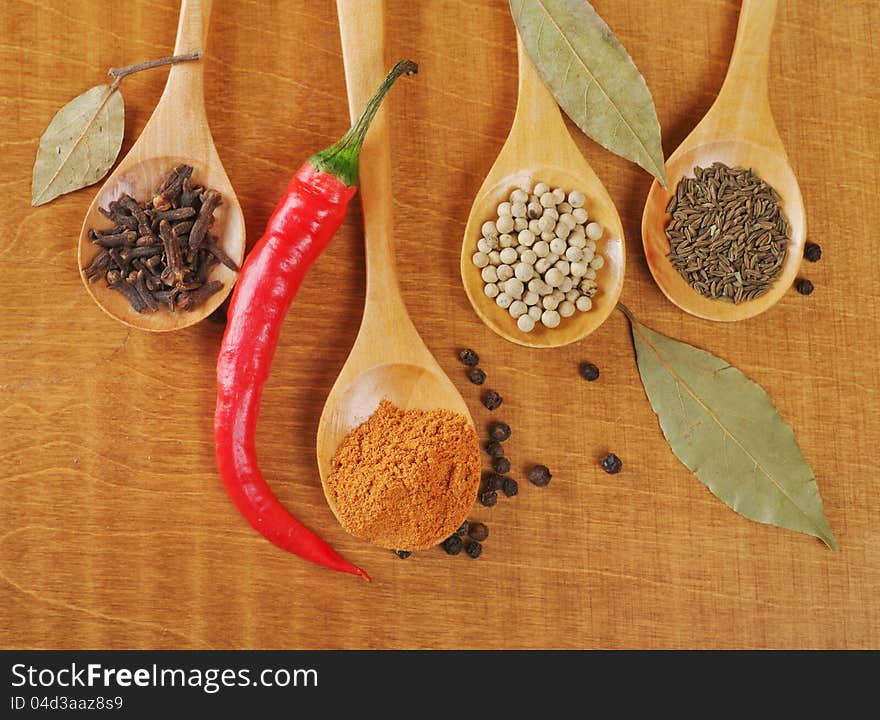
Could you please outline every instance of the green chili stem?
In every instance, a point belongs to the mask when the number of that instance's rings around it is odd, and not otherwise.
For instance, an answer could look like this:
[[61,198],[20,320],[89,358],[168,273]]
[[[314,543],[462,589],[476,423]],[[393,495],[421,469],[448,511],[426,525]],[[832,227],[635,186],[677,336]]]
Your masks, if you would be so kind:
[[348,187],[358,184],[359,170],[359,156],[365,136],[385,96],[399,77],[404,74],[412,75],[418,72],[418,64],[404,59],[395,65],[374,93],[352,127],[334,144],[312,156],[309,160],[316,169],[335,175]]

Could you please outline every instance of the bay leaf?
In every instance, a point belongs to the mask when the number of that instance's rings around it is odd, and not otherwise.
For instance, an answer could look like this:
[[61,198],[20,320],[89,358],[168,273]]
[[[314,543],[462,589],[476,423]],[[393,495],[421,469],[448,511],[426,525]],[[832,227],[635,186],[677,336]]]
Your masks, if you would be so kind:
[[837,543],[825,517],[817,484],[789,426],[779,414],[766,392],[740,371],[717,356],[654,331],[627,315],[630,321],[640,375],[647,395],[667,440],[675,455],[719,498],[738,513],[750,519],[813,535],[836,551]]
[[666,181],[659,123],[651,94],[642,75],[621,43],[589,3],[584,0],[510,0],[510,7],[521,38],[529,56],[561,107],[583,132],[609,150],[638,164],[657,178],[666,187]]
[[69,102],[57,112],[42,136],[33,170],[32,191],[32,205],[37,206],[48,202],[60,195],[93,184],[106,175],[116,159],[121,147],[124,128],[124,107],[121,91],[109,85],[98,85],[84,92]]

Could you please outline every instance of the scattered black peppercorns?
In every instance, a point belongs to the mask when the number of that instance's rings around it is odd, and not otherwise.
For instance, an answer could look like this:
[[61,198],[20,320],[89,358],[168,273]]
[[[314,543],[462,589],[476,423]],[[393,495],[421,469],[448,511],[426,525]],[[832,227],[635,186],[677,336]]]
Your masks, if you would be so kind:
[[796,284],[796,288],[797,292],[803,295],[809,295],[814,291],[814,286],[812,282],[807,279],[803,278],[798,280]]
[[504,456],[504,451],[503,447],[500,442],[493,440],[487,443],[485,447],[486,451],[491,457],[495,458],[499,458]]
[[813,243],[807,243],[804,250],[804,258],[810,262],[815,262],[819,261],[822,255],[822,251],[820,245]]
[[620,458],[613,453],[609,453],[601,462],[601,466],[604,471],[609,474],[615,474],[620,472],[622,468],[622,462]]
[[511,435],[511,430],[510,426],[503,422],[496,422],[490,427],[489,432],[491,438],[496,441],[503,442],[509,439]]
[[491,507],[496,504],[498,499],[496,491],[492,490],[487,490],[480,494],[479,499],[481,504],[486,507]]
[[503,457],[497,457],[493,459],[493,468],[495,472],[501,475],[504,475],[510,471],[511,467],[510,462],[508,458],[501,456]]
[[591,363],[582,363],[579,368],[580,376],[585,380],[591,382],[599,378],[600,372],[597,366]]
[[482,398],[482,403],[488,410],[493,411],[497,409],[502,403],[502,398],[499,393],[493,390],[489,390]]
[[482,546],[480,542],[476,541],[472,541],[467,545],[466,552],[468,556],[475,559],[481,556],[482,550]]
[[546,466],[540,464],[534,466],[528,471],[527,476],[530,482],[534,485],[541,487],[548,485],[552,477],[552,475]]
[[484,371],[479,368],[473,368],[468,371],[468,378],[471,383],[478,385],[482,385],[486,379],[486,375]]
[[509,477],[504,478],[504,479],[502,488],[505,496],[510,497],[516,496],[518,493],[518,485],[517,481]]
[[463,549],[463,539],[457,535],[452,535],[443,542],[442,546],[445,552],[450,555],[458,555]]
[[494,473],[487,476],[485,483],[485,490],[498,490],[502,488],[504,483],[504,477]]
[[479,364],[479,357],[477,353],[471,349],[465,349],[460,352],[459,357],[460,361],[466,366],[472,367]]
[[482,523],[477,522],[471,523],[468,534],[471,539],[480,542],[484,541],[488,538],[489,532],[487,526]]
[[457,530],[455,534],[459,536],[463,536],[467,534],[470,526],[469,522],[466,519]]
[[411,556],[411,551],[401,550],[397,550],[399,551],[395,551],[395,553],[399,558],[404,559],[405,559]]

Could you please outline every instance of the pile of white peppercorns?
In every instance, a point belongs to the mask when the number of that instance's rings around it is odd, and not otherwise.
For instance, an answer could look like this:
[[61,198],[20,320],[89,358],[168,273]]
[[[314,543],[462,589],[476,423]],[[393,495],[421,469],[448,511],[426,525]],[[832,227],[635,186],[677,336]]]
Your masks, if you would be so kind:
[[596,222],[591,222],[584,207],[585,195],[574,189],[567,194],[560,188],[551,189],[545,182],[538,182],[531,188],[512,190],[508,200],[498,204],[496,220],[484,222],[472,262],[480,270],[486,295],[495,300],[499,307],[507,310],[522,332],[531,332],[538,321],[548,328],[557,328],[562,319],[591,309],[593,296],[597,293],[596,272],[604,266],[604,258],[596,252],[596,241],[603,236],[603,228]]

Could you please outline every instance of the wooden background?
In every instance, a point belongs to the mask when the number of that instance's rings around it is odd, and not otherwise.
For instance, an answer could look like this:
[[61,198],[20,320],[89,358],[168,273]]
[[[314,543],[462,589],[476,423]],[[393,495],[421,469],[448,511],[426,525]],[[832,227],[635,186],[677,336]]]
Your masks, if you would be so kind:
[[[817,287],[809,298],[792,293],[762,317],[727,326],[698,320],[674,308],[654,285],[643,260],[638,225],[651,177],[577,134],[579,144],[608,188],[624,220],[629,261],[623,299],[645,324],[723,356],[765,387],[789,422],[816,474],[839,553],[806,536],[743,520],[712,496],[670,453],[640,385],[625,320],[617,313],[582,344],[553,351],[508,345],[481,325],[465,298],[457,272],[461,236],[471,200],[508,131],[517,93],[514,28],[503,0],[389,0],[389,61],[410,56],[422,65],[418,78],[402,82],[389,98],[394,148],[394,204],[402,288],[415,324],[483,424],[488,416],[455,357],[459,347],[473,346],[505,404],[496,414],[513,426],[510,455],[518,478],[530,462],[546,462],[555,475],[544,490],[522,483],[520,496],[474,512],[492,532],[479,561],[428,550],[405,561],[346,536],[324,503],[313,451],[320,407],[356,335],[364,289],[359,209],[354,211],[303,287],[288,319],[265,398],[257,442],[264,471],[284,504],[375,577],[372,585],[324,570],[279,551],[252,531],[227,500],[215,471],[212,449],[213,373],[222,327],[211,323],[163,337],[130,330],[99,312],[79,282],[75,240],[94,187],[31,209],[29,179],[39,137],[56,110],[117,66],[169,53],[179,10],[172,0],[13,1],[0,4],[0,508],[0,647],[42,648],[880,648],[880,487],[878,483],[878,287],[877,216],[880,156],[880,5],[872,0],[781,0],[770,67],[773,111],[802,186],[812,239],[823,244],[824,259],[803,269]],[[206,65],[207,106],[216,144],[245,210],[250,242],[256,240],[289,177],[304,159],[336,138],[348,124],[334,2],[239,2],[215,0]],[[668,154],[711,105],[723,77],[734,39],[739,3],[731,0],[595,0],[595,6],[629,50],[653,92]],[[158,70],[124,80],[127,151],[161,93],[167,71]],[[610,449],[624,460],[621,475],[604,475],[597,462]],[[577,363],[595,361],[603,375],[592,385],[578,379]]]

